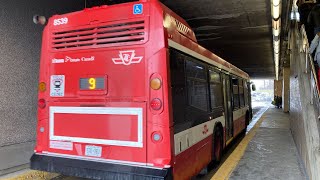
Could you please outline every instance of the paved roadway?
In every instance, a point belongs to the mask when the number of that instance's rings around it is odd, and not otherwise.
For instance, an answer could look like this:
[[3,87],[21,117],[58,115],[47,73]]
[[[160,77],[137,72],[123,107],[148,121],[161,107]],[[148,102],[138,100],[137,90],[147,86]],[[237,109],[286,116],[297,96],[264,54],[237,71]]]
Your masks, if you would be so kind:
[[[220,163],[215,165],[209,169],[209,173],[203,176],[200,175],[192,179],[195,180],[211,180],[212,178],[223,164],[224,164],[226,160],[230,157],[231,153],[233,153],[235,149],[243,139],[244,137],[244,135],[237,137],[227,148],[224,154]],[[251,130],[258,121],[263,113],[265,112],[266,108],[267,107],[268,107],[267,103],[260,103],[256,104],[253,104],[256,106],[253,106],[253,116],[254,116],[252,121],[248,127],[247,130],[247,132]],[[227,178],[225,177],[226,178],[221,178],[223,179]]]

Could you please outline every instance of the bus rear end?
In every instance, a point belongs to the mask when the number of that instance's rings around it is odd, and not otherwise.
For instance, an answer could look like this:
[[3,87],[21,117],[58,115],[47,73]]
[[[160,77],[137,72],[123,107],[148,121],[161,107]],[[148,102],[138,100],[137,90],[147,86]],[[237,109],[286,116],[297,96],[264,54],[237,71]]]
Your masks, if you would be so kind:
[[140,2],[98,7],[64,15],[58,15],[51,18],[44,31],[40,70],[38,112],[37,143],[31,162],[32,169],[61,173],[67,175],[101,179],[130,178],[157,178],[162,179],[170,177],[171,155],[171,143],[167,88],[167,76],[166,72],[167,60],[167,52],[165,48],[161,9],[157,2],[145,2]]

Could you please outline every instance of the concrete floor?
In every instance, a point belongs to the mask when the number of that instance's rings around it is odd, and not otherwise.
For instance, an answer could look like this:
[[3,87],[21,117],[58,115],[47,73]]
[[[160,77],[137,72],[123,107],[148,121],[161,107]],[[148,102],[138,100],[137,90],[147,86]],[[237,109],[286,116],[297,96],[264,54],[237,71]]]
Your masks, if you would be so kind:
[[258,130],[256,135],[249,144],[244,155],[230,177],[230,180],[249,180],[268,179],[283,180],[281,179],[290,180],[300,180],[307,179],[305,171],[301,162],[294,142],[291,133],[290,128],[289,115],[283,113],[281,109],[270,108],[264,115],[265,118]]

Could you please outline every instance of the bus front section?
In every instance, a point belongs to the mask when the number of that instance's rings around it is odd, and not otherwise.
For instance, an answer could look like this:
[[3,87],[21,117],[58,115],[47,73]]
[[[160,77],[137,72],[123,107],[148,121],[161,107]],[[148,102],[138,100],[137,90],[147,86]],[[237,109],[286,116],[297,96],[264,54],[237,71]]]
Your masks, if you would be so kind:
[[153,179],[171,179],[171,143],[168,107],[167,65],[167,53],[164,38],[161,6],[155,1],[141,1],[110,6],[102,6],[64,15],[53,16],[49,21],[44,31],[40,68],[38,106],[37,144],[35,148],[35,153],[31,159],[31,168],[33,169],[59,173],[67,175],[98,179],[136,178]]

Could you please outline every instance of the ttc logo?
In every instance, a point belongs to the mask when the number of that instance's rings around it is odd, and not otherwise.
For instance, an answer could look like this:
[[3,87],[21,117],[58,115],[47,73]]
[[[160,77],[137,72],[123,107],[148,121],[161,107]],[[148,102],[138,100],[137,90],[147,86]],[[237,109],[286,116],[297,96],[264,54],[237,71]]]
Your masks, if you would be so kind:
[[136,57],[135,50],[129,50],[125,51],[120,51],[119,54],[119,58],[112,58],[113,62],[115,63],[113,64],[117,64],[128,65],[126,66],[133,64],[137,64],[141,62],[143,58],[142,56]]
[[203,128],[202,134],[203,133],[205,135],[208,133],[209,129],[207,125],[205,124]]

